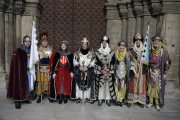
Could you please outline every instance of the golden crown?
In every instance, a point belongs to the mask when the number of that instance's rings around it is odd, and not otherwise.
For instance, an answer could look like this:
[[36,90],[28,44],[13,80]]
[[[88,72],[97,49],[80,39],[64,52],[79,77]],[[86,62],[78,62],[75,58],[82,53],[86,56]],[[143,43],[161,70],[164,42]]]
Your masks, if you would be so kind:
[[42,35],[41,37],[41,41],[46,40],[48,41],[48,39],[47,35]]
[[142,35],[141,37],[140,33],[137,33],[135,37],[135,39],[142,39]]
[[69,46],[69,42],[65,40],[66,41],[61,41],[60,45],[61,43],[61,45],[64,44],[67,46]]
[[103,40],[107,41],[109,39],[107,38],[109,37],[105,36],[104,35]]
[[87,43],[88,46],[89,44],[89,42],[87,38],[83,38],[82,42],[81,40],[81,45],[83,43]]
[[32,42],[31,41],[31,40],[29,36],[27,35],[23,38],[23,42],[28,41]]

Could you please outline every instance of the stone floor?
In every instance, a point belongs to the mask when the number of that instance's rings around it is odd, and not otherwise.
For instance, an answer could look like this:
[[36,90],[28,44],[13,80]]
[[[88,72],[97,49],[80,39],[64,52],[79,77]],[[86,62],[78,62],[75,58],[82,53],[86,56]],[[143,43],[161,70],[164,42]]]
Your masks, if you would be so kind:
[[125,106],[121,107],[115,106],[108,107],[103,104],[102,106],[98,106],[96,101],[94,104],[85,103],[85,105],[83,106],[72,101],[68,101],[68,102],[69,103],[60,105],[56,102],[50,104],[46,97],[43,102],[44,102],[43,105],[35,103],[37,102],[33,100],[32,104],[22,104],[20,109],[19,110],[15,109],[14,102],[10,101],[12,100],[7,100],[6,97],[5,82],[1,80],[0,81],[0,120],[180,120],[180,98],[169,98],[165,99],[165,101],[166,105],[162,108],[160,112],[157,112],[154,107],[150,108],[140,108],[138,105],[134,104],[134,106],[130,108],[129,108]]

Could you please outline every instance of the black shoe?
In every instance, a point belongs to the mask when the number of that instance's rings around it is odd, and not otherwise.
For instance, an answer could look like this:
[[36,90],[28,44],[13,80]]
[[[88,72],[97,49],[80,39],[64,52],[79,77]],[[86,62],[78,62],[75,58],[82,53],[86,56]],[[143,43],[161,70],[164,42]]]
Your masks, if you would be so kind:
[[66,105],[67,101],[67,96],[64,96],[64,102]]
[[33,103],[32,102],[28,100],[27,100],[25,101],[24,102],[24,103],[29,104]]
[[53,99],[52,101],[49,97],[48,99],[50,103],[53,103]]
[[41,103],[41,96],[39,96],[36,102],[37,103]]
[[59,104],[62,104],[62,99],[63,99],[61,94],[59,97]]
[[21,107],[20,102],[15,102],[15,108],[17,109],[21,109]]
[[36,92],[31,93],[33,94],[32,97],[32,101],[36,100],[37,99],[37,95]]
[[122,107],[123,105],[122,101],[121,103],[120,101],[119,106]]
[[81,101],[81,99],[76,99],[76,103],[80,103]]

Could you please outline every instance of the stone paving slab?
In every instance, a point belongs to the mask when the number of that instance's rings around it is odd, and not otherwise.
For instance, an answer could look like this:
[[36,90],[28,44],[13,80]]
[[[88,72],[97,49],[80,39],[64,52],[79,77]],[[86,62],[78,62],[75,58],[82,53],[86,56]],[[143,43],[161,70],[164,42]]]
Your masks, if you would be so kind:
[[141,108],[136,104],[134,104],[134,106],[129,108],[125,106],[121,107],[113,105],[109,107],[104,104],[104,102],[102,106],[98,106],[96,101],[94,104],[86,103],[83,107],[81,103],[78,104],[74,101],[69,100],[67,104],[58,104],[58,100],[50,104],[46,96],[43,100],[43,105],[35,103],[37,102],[32,100],[32,104],[24,104],[26,103],[21,104],[21,109],[16,109],[14,104],[11,100],[7,100],[6,97],[5,82],[1,81],[0,82],[0,120],[180,120],[180,98],[166,98],[165,101],[166,105],[162,108],[160,112],[156,111],[155,107],[149,108],[143,107],[145,108]]

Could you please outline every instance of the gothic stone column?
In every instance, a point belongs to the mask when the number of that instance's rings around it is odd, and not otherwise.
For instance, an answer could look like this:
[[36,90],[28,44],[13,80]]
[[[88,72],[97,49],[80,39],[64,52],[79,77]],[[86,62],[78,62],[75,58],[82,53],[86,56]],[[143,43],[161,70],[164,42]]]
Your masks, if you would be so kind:
[[4,0],[2,1],[0,1],[0,73],[4,73],[5,71],[5,56],[4,58],[5,54],[5,38],[4,40],[5,28],[4,30],[5,26],[4,15],[4,11],[5,11],[8,5],[8,2]]
[[122,25],[122,21],[120,19],[119,13],[117,9],[117,3],[105,3],[106,11],[107,27],[107,35],[110,39],[110,45],[111,49],[116,50],[117,50],[117,44],[121,39]]
[[21,35],[22,31],[21,29],[22,27],[21,20],[22,22],[22,15],[24,11],[25,4],[24,0],[18,0],[20,1],[16,1],[14,7],[14,12],[16,15],[16,21],[15,26],[16,24],[15,30],[16,32],[15,37],[16,39],[15,44],[15,48],[18,48],[22,43]]
[[118,4],[119,4],[119,8],[120,16],[122,20],[122,40],[125,40],[127,43],[127,22],[128,12],[127,8],[126,3],[125,1],[119,1]]
[[127,29],[127,36],[128,48],[129,48],[133,47],[134,43],[133,42],[133,38],[136,33],[136,21],[135,16],[134,16],[132,7],[131,2],[127,2],[128,12],[128,21],[127,25],[128,23],[127,27],[128,31]]
[[37,38],[39,38],[39,23],[40,11],[42,7],[39,2],[39,0],[27,0],[27,4],[26,2],[24,13],[23,13],[21,22],[22,26],[21,41],[25,35],[29,35],[31,37],[33,18],[35,22],[35,23]]
[[136,33],[138,33],[142,34],[142,23],[140,22],[142,22],[141,18],[143,15],[143,9],[141,0],[133,0],[134,4],[133,2],[133,6],[134,14],[136,18]]
[[15,19],[14,14],[14,5],[13,0],[10,0],[9,6],[8,7],[6,11],[5,12],[5,70],[8,74],[9,73],[10,65],[11,58],[13,54],[14,47],[13,47],[15,39],[14,34],[14,20],[15,22],[14,17]]

